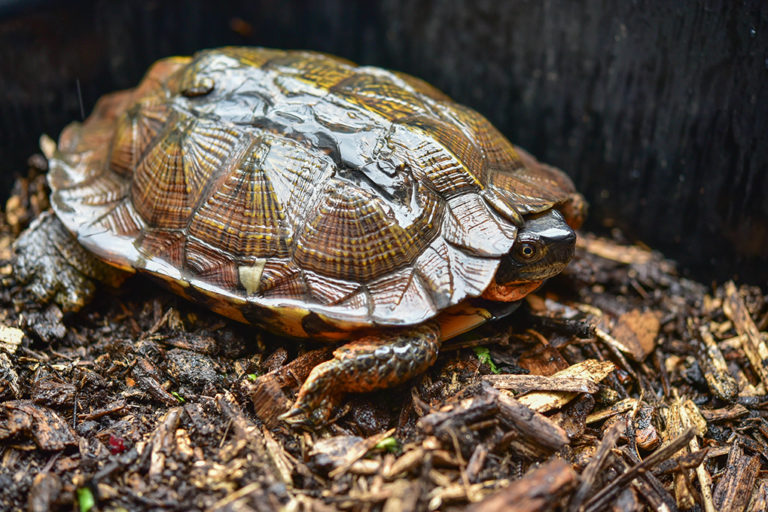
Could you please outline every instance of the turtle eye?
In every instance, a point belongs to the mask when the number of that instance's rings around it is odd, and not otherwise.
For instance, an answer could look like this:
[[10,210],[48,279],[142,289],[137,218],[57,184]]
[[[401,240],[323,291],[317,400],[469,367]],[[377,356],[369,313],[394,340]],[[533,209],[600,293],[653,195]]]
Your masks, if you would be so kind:
[[518,257],[522,260],[527,261],[531,261],[537,259],[540,253],[539,249],[536,244],[528,242],[524,242],[519,244],[516,251]]

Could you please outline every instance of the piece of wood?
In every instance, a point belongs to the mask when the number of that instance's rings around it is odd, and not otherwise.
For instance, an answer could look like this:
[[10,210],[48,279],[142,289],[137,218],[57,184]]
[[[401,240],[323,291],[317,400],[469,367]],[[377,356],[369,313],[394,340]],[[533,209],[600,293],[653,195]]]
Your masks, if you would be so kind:
[[742,347],[755,372],[760,378],[766,390],[768,391],[768,345],[761,338],[760,333],[750,315],[743,300],[740,296],[733,281],[729,281],[725,287],[726,298],[723,304],[723,310],[733,323],[736,330],[740,335],[746,336]]
[[78,438],[71,428],[60,415],[51,409],[37,405],[28,400],[12,400],[0,404],[0,439],[6,440],[22,434],[31,437],[40,449],[54,451],[62,450],[69,446],[78,446]]
[[578,476],[568,463],[560,459],[555,459],[530,472],[501,491],[468,508],[468,512],[492,512],[496,511],[515,512],[532,512],[555,509],[563,496],[577,484]]
[[[552,375],[555,378],[584,378],[596,383],[602,380],[615,369],[615,365],[611,362],[592,360],[587,360],[571,366]],[[567,403],[576,397],[578,393],[568,392],[533,392],[520,397],[519,401],[523,404],[539,412],[546,412],[557,408]]]
[[391,436],[395,431],[394,428],[369,437],[350,447],[342,463],[336,468],[330,472],[329,477],[334,478],[346,472],[350,466],[361,458],[381,441],[386,438]]
[[652,311],[632,310],[619,316],[615,325],[610,332],[621,350],[631,356],[634,361],[641,362],[654,350],[660,326],[658,314]]
[[[733,401],[738,393],[738,384],[728,369],[725,359],[707,326],[701,325],[698,331],[699,338],[704,345],[704,349],[698,353],[698,359],[704,373],[707,384],[714,395],[720,399],[729,402]],[[693,329],[689,325],[689,330]]]
[[593,381],[587,378],[569,377],[571,378],[560,378],[532,375],[499,374],[501,375],[487,375],[483,376],[483,380],[492,384],[495,388],[515,391],[517,393],[526,393],[532,391],[563,391],[579,393],[596,393],[599,389],[598,385]]
[[631,468],[626,472],[615,479],[597,493],[585,504],[584,509],[588,512],[594,512],[601,509],[622,487],[644,472],[648,471],[686,446],[690,440],[695,434],[695,430],[692,428],[687,430],[680,436],[657,450],[644,460]]
[[760,468],[760,459],[758,455],[749,456],[745,454],[738,443],[734,443],[729,454],[725,472],[715,488],[712,498],[715,509],[721,512],[740,512],[744,510],[756,489],[754,485]]
[[578,512],[582,504],[595,485],[599,474],[609,455],[619,437],[624,431],[627,423],[619,421],[610,427],[605,433],[600,443],[594,456],[581,475],[581,481],[569,504],[568,512]]
[[21,344],[24,337],[24,332],[20,329],[3,325],[0,325],[0,350],[8,354],[14,354]]

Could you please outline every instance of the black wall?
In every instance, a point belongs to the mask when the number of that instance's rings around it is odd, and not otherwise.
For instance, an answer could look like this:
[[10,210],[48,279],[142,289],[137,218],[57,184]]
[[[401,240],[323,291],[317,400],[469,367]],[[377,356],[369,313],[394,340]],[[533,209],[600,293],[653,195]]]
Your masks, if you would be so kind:
[[603,230],[613,226],[680,261],[684,270],[705,281],[732,278],[765,286],[768,282],[768,3],[760,1],[651,0],[647,1],[568,0],[460,1],[388,0],[381,2],[342,0],[321,2],[273,0],[222,1],[94,0],[73,2],[0,0],[0,200],[6,196],[15,173],[25,171],[25,158],[35,150],[41,132],[55,136],[68,121],[81,118],[78,82],[86,115],[103,92],[134,85],[152,60],[226,43],[323,50],[363,63],[398,69],[420,76],[489,117],[510,139],[570,173],[592,205],[588,229]]

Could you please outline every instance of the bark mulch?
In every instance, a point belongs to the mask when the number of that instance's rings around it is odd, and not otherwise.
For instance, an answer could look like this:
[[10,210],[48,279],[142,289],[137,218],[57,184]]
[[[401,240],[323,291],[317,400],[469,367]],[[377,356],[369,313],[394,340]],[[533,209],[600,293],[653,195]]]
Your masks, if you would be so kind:
[[[55,308],[19,303],[11,286],[0,287],[0,510],[262,510],[315,511],[508,510],[621,511],[648,510],[762,511],[768,509],[768,301],[765,289],[729,282],[717,285],[695,283],[678,275],[674,264],[648,248],[582,233],[574,261],[566,271],[528,298],[517,313],[446,344],[436,365],[421,377],[389,391],[349,397],[331,426],[315,433],[292,429],[278,420],[310,367],[328,357],[329,347],[286,340],[227,320],[172,295],[147,278],[133,278],[120,290],[101,290],[96,301],[77,314],[65,316]],[[0,279],[10,277],[11,245],[16,234],[48,205],[39,157],[28,176],[19,179],[0,223]]]

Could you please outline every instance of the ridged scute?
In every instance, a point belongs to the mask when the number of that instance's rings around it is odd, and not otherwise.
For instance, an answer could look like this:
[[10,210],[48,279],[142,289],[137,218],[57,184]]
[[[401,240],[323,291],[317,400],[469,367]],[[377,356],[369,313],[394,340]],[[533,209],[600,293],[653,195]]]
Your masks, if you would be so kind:
[[420,322],[469,297],[480,296],[493,278],[501,257],[511,249],[524,216],[569,202],[575,195],[571,182],[559,171],[541,164],[511,144],[479,113],[457,104],[429,84],[405,74],[364,66],[320,53],[232,47],[158,61],[135,89],[105,96],[85,122],[66,127],[50,165],[53,206],[65,224],[88,249],[117,266],[156,274],[185,296],[202,298],[219,312],[294,336],[340,338],[341,332],[378,325],[406,325]]

